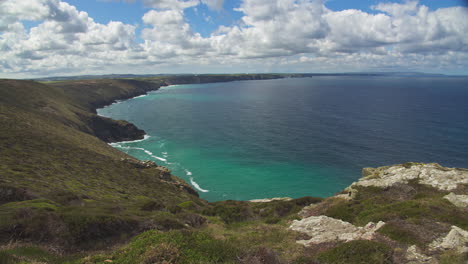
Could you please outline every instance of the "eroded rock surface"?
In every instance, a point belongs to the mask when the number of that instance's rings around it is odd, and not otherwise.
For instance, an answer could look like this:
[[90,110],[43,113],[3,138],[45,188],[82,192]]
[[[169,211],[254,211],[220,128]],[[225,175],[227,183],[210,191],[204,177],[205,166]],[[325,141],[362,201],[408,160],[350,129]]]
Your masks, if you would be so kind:
[[467,208],[468,206],[468,195],[457,195],[453,193],[451,193],[443,197],[446,199],[456,206],[459,207],[463,208]]
[[158,167],[158,166],[154,161],[144,160],[141,161],[136,159],[128,158],[122,158],[121,161],[131,164],[135,167],[138,168],[149,168]]
[[434,250],[445,250],[452,249],[460,253],[468,253],[468,232],[456,226],[452,226],[452,228],[448,234],[444,237],[439,238],[430,244],[429,247]]
[[261,199],[254,199],[249,201],[251,202],[262,203],[274,201],[288,201],[292,200],[292,198],[286,197],[275,197],[277,198]]
[[424,164],[409,163],[405,164],[376,168],[367,168],[363,169],[363,178],[351,185],[351,189],[354,186],[363,186],[365,187],[372,186],[385,188],[393,185],[397,183],[403,183],[405,184],[412,180],[416,180],[421,184],[426,184],[441,190],[453,190],[462,184],[468,184],[468,170],[464,169],[442,167],[442,166],[436,163]]
[[406,259],[408,264],[432,264],[439,263],[431,257],[426,255],[421,252],[419,248],[418,249],[416,245],[411,245],[407,250],[405,256]]
[[317,244],[329,242],[349,241],[361,239],[369,240],[373,238],[376,231],[386,223],[380,222],[376,224],[371,222],[364,227],[357,227],[347,222],[337,219],[321,215],[322,216],[313,216],[305,218],[301,220],[295,220],[290,227],[290,229],[303,233],[311,237],[309,240],[299,240],[296,242],[307,246],[313,244]]

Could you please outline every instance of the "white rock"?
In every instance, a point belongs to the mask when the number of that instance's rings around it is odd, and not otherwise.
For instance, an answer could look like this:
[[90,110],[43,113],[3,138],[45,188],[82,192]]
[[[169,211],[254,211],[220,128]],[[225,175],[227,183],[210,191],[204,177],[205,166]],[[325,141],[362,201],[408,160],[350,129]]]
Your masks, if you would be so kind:
[[464,208],[468,207],[468,195],[457,195],[453,193],[451,193],[443,197],[446,199],[456,206],[459,207]]
[[419,264],[434,263],[438,263],[434,259],[421,253],[417,247],[415,246],[417,245],[412,245],[412,246],[408,248],[406,253],[405,256],[405,257],[408,262],[408,264]]
[[353,183],[352,186],[365,186],[388,187],[398,183],[407,183],[411,180],[417,179],[420,184],[424,184],[432,186],[440,190],[452,190],[461,184],[468,184],[468,170],[464,169],[450,168],[443,167],[435,163],[428,164],[416,164],[406,167],[402,165],[398,165],[373,169],[371,168],[365,168],[364,170],[366,177],[362,178],[357,182]]
[[433,250],[441,250],[439,249],[446,250],[451,249],[455,250],[459,253],[468,253],[468,232],[456,226],[452,226],[452,228],[448,234],[444,237],[435,240],[428,246]]
[[290,227],[290,229],[306,234],[312,238],[305,240],[299,240],[296,242],[307,246],[312,244],[316,244],[328,242],[348,241],[361,239],[365,239],[369,240],[373,238],[376,231],[385,224],[382,222],[376,223],[369,223],[364,227],[357,227],[347,222],[337,219],[325,216],[313,216],[305,218],[301,220],[295,220]]
[[251,202],[262,203],[266,202],[277,201],[288,201],[292,200],[292,198],[286,197],[275,197],[277,198],[261,199],[254,199],[249,201]]

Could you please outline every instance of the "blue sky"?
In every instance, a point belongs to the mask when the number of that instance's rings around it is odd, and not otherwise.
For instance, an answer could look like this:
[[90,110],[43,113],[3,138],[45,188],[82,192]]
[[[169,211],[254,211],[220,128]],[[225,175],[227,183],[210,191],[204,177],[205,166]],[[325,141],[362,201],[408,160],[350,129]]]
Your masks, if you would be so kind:
[[[68,2],[81,10],[85,11],[99,23],[107,23],[112,20],[117,21],[121,21],[130,24],[141,24],[141,17],[149,8],[140,2],[132,2],[105,0],[69,0]],[[200,33],[204,36],[207,36],[217,29],[219,25],[223,25],[228,26],[234,24],[240,20],[243,14],[233,10],[241,6],[241,0],[231,0],[229,1],[224,1],[222,10],[213,10],[202,4],[196,7],[185,10],[187,20],[191,25],[193,30]],[[335,11],[339,11],[349,9],[357,9],[372,13],[377,13],[369,7],[379,3],[392,2],[404,2],[406,1],[372,0],[329,0],[325,2],[325,6]],[[458,0],[421,0],[420,3],[426,5],[432,10],[440,8],[455,6],[467,6],[466,1]],[[206,20],[209,16],[209,22]]]
[[119,73],[173,73],[276,72],[338,72],[361,71],[417,71],[456,74],[468,74],[468,1],[456,0],[283,0],[61,0],[1,0],[0,5],[0,77],[26,77],[60,75]]

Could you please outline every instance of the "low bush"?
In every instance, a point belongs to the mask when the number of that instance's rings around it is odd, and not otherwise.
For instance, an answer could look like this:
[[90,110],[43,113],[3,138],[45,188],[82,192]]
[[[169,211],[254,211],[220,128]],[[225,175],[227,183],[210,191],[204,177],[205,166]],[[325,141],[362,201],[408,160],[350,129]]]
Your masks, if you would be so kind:
[[353,241],[341,244],[334,248],[325,251],[319,254],[318,259],[320,263],[329,264],[368,264],[366,263],[381,264],[392,263],[392,251],[390,247],[382,243],[372,241],[362,240]]

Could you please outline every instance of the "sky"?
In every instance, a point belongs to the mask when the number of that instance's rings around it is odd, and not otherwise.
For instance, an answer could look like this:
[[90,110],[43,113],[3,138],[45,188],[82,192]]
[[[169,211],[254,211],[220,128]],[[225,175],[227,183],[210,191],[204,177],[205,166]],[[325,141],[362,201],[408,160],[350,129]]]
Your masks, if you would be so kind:
[[420,72],[468,75],[468,1],[458,0],[237,0],[16,0],[0,0],[0,78],[29,78],[93,74],[236,73],[255,73],[270,72],[283,73],[304,72],[311,73],[356,72]]

